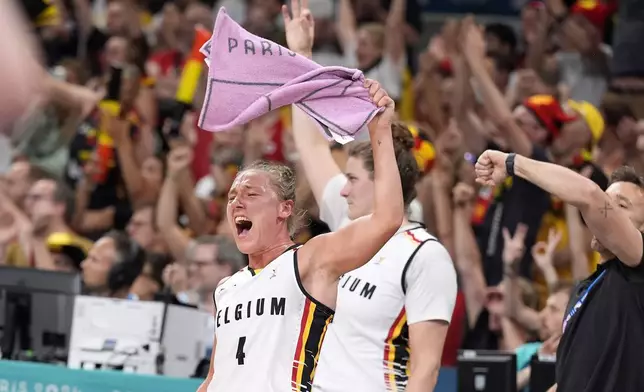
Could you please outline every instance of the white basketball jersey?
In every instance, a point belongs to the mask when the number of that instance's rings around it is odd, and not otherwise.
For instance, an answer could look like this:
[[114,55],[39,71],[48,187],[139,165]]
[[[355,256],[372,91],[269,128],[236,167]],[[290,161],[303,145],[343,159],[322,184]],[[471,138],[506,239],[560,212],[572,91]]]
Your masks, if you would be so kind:
[[367,264],[346,274],[340,279],[334,320],[328,331],[321,354],[313,390],[321,392],[339,392],[343,391],[360,392],[404,391],[407,383],[410,354],[407,319],[405,311],[405,295],[404,280],[406,269],[421,245],[428,241],[437,240],[418,224],[410,224],[402,227]]
[[243,269],[222,283],[215,291],[216,312],[215,319],[216,345],[214,359],[214,375],[208,387],[208,392],[259,392],[310,391],[321,344],[333,316],[333,311],[313,299],[305,291],[299,278],[296,249],[289,249],[261,270]]

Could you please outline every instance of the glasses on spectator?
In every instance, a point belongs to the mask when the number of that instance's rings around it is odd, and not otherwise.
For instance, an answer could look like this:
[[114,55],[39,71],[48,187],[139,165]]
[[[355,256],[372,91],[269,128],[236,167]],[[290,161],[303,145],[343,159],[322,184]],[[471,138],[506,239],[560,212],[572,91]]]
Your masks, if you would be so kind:
[[216,259],[214,260],[209,260],[211,261],[205,260],[193,260],[193,264],[197,267],[199,268],[216,265],[224,265],[226,262],[224,260]]

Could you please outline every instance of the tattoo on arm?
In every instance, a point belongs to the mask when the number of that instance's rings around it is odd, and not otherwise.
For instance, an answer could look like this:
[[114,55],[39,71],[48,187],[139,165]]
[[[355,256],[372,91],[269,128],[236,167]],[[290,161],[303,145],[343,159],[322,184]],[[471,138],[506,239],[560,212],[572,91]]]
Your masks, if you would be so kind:
[[605,200],[604,206],[602,207],[600,207],[600,211],[604,216],[606,218],[609,210],[612,210],[612,206],[607,202]]

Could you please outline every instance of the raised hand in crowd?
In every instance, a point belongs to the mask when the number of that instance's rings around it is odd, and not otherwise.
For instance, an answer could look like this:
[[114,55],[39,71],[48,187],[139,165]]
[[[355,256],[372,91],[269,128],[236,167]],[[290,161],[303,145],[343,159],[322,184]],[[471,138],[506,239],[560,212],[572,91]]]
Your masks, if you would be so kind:
[[514,268],[524,255],[525,251],[525,240],[528,230],[528,226],[520,222],[517,226],[513,235],[511,235],[509,229],[504,227],[502,230],[503,241],[504,240],[502,257],[507,273],[515,273]]
[[477,24],[473,17],[470,15],[463,19],[461,23],[460,35],[460,39],[462,43],[463,53],[468,60],[475,61],[481,61],[485,58],[486,50],[486,45],[484,36],[483,27]]
[[[136,203],[150,203],[155,202],[158,196],[160,184],[155,183],[145,176],[142,169],[142,165],[144,161],[148,156],[137,148],[137,143],[135,143],[131,136],[132,128],[132,123],[124,117],[133,108],[135,93],[130,91],[124,94],[119,115],[113,115],[104,111],[103,116],[106,126],[106,131],[112,139],[117,153],[116,155],[124,183],[131,202]],[[129,77],[124,79],[123,84],[132,83],[132,81],[126,81]],[[132,91],[137,88],[131,87]]]
[[458,51],[460,45],[458,40],[460,23],[457,19],[449,18],[443,25],[440,33],[432,37],[429,41],[425,53],[433,57],[438,62],[449,59]]
[[196,234],[201,234],[205,231],[206,219],[203,206],[193,193],[194,185],[190,169],[194,156],[192,150],[187,144],[176,144],[167,156],[167,169],[166,178],[162,186],[157,205],[155,218],[157,227],[175,260],[182,263],[186,261],[186,252],[189,246],[191,239],[178,223],[178,215],[180,207],[188,217],[188,226]]
[[504,311],[503,315],[515,323],[508,329],[508,333],[512,333],[512,341],[509,346],[517,347],[525,342],[520,334],[513,333],[520,330],[535,331],[538,329],[539,321],[539,316],[537,312],[523,302],[523,291],[521,281],[523,278],[519,276],[518,271],[519,263],[523,257],[525,250],[526,237],[528,230],[528,226],[523,223],[519,223],[512,235],[506,227],[502,228],[503,244],[502,259],[504,264],[503,285],[505,292]]
[[292,17],[286,4],[282,6],[282,14],[284,22],[287,44],[291,50],[308,58],[312,57],[312,51],[314,38],[315,26],[314,20],[308,5],[308,0],[291,0],[291,9]]
[[531,252],[533,258],[537,266],[542,270],[554,265],[553,258],[555,251],[562,238],[562,231],[554,228],[551,228],[548,233],[547,241],[539,241],[532,247]]
[[547,29],[552,19],[550,14],[547,8],[544,4],[539,3],[536,7],[536,15],[530,18],[525,18],[522,25],[523,29],[523,36],[526,42],[529,46],[537,43],[539,38],[539,34],[541,33],[540,29],[544,28]]
[[554,228],[551,228],[548,233],[547,241],[542,241],[538,242],[532,247],[531,252],[532,257],[536,265],[543,275],[549,288],[552,289],[558,282],[558,275],[554,265],[554,257],[556,249],[562,238],[562,232]]
[[176,296],[188,291],[190,286],[189,283],[189,276],[187,267],[185,265],[175,262],[165,267],[162,274],[162,280],[165,286],[169,288],[172,293]]
[[167,176],[177,181],[182,175],[189,175],[188,171],[192,163],[194,154],[192,148],[186,145],[179,145],[171,150],[167,159]]

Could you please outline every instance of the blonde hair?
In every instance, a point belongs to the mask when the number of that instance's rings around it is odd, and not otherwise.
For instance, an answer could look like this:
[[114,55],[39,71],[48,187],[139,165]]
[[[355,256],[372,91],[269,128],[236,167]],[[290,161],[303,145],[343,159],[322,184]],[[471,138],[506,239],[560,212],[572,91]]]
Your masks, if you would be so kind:
[[286,165],[278,163],[260,160],[252,163],[237,174],[237,177],[248,171],[260,171],[269,174],[271,185],[277,196],[280,201],[285,201],[289,200],[293,201],[293,209],[292,213],[287,220],[287,225],[290,236],[293,237],[297,231],[301,228],[303,218],[305,211],[298,210],[295,206],[296,198],[296,175],[294,170],[290,167]]

